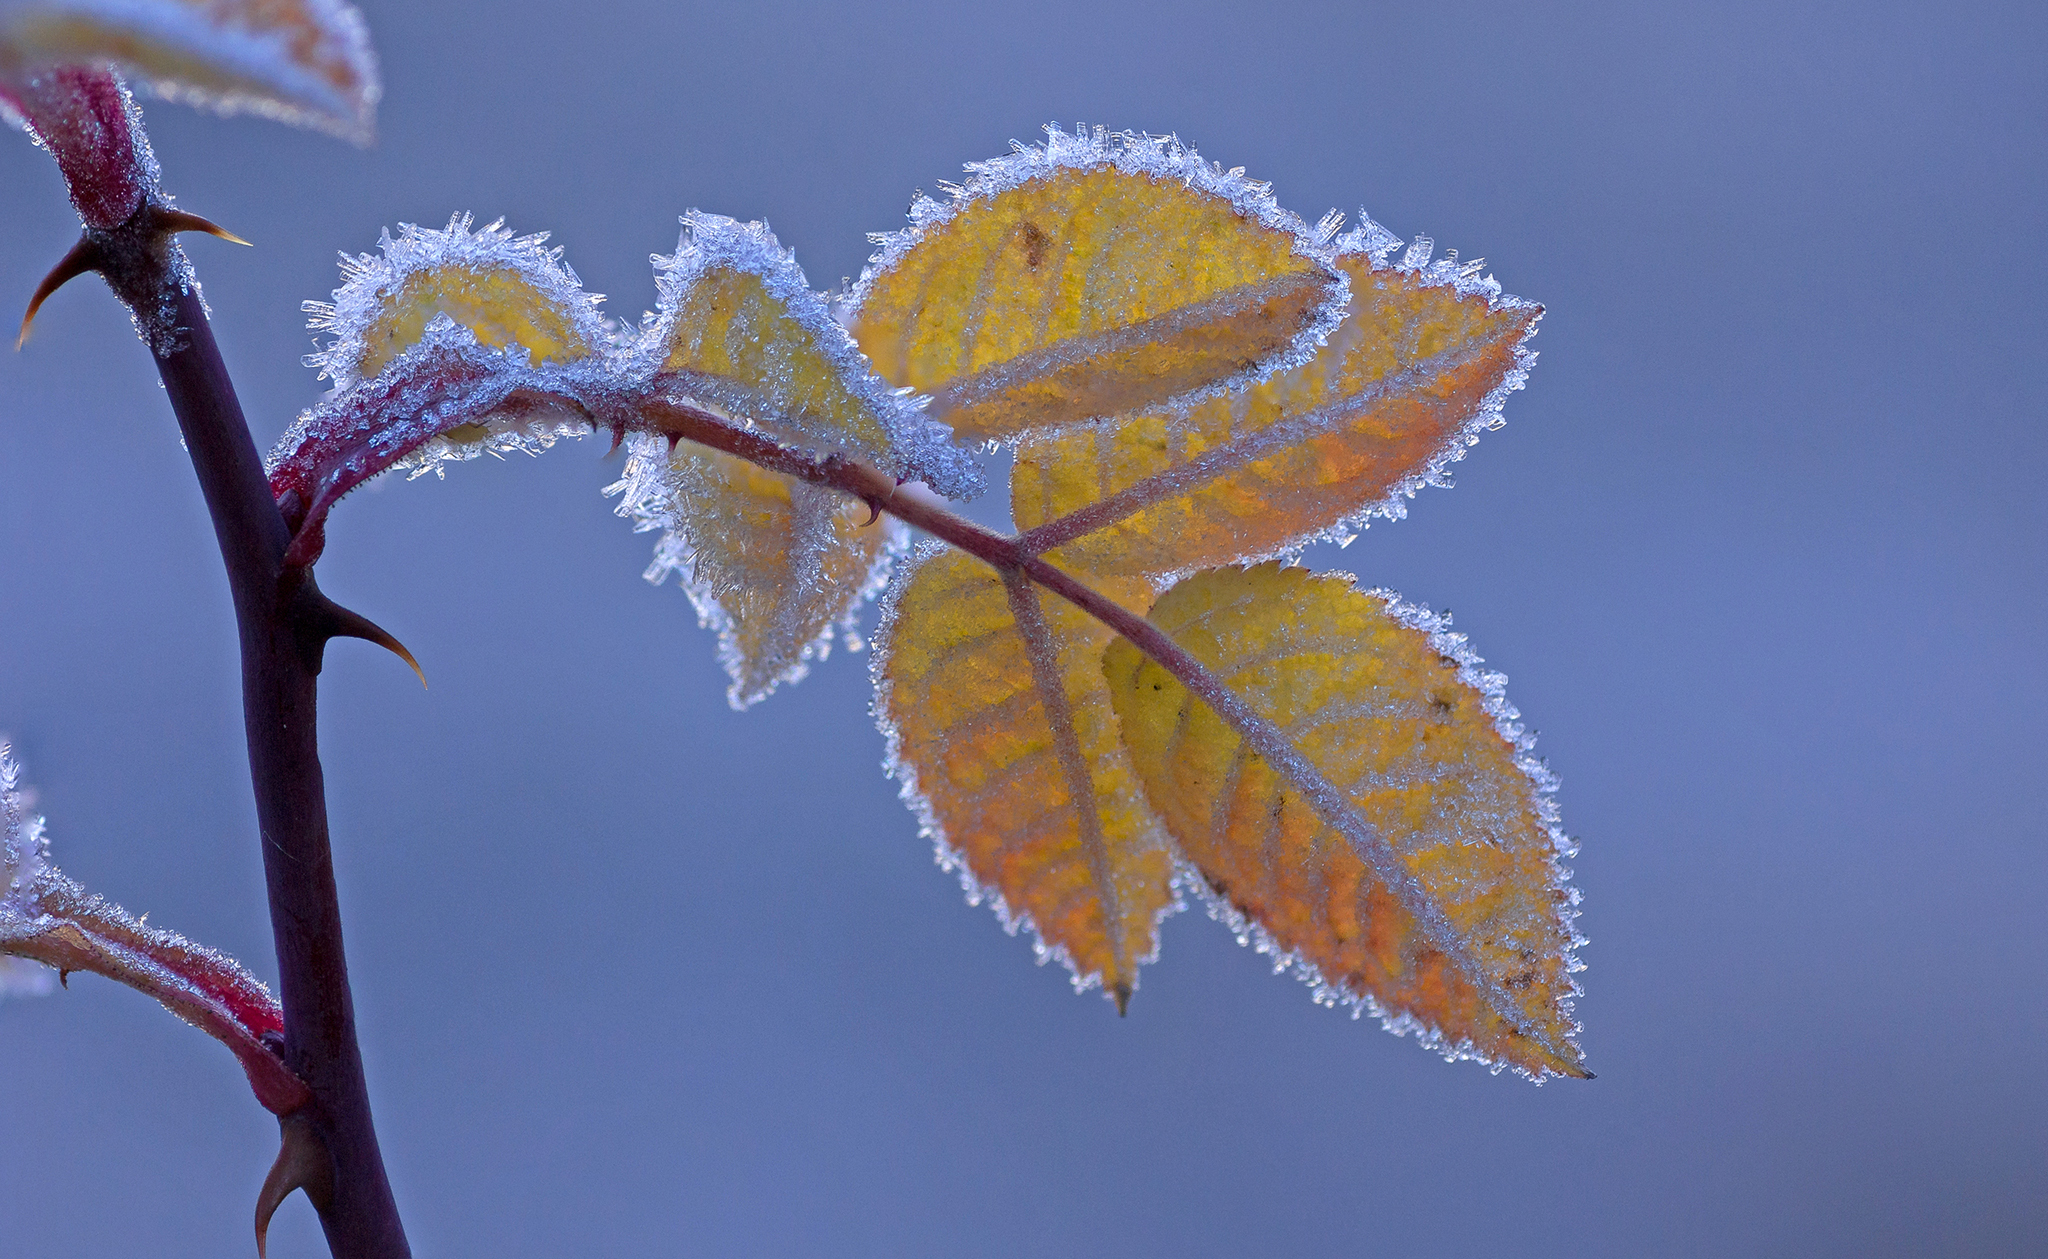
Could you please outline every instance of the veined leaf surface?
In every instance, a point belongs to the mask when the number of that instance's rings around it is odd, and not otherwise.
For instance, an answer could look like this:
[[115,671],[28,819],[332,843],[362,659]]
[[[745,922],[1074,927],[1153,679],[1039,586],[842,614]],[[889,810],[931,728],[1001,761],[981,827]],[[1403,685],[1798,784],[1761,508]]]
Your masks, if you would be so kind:
[[111,63],[141,78],[163,96],[229,112],[245,111],[330,131],[361,143],[369,140],[380,90],[375,59],[360,13],[340,0],[0,0],[0,75],[29,75],[54,66]]
[[1425,245],[1394,266],[1385,260],[1396,239],[1369,220],[1341,241],[1336,264],[1351,280],[1347,318],[1311,361],[1250,388],[1173,410],[1101,421],[1065,433],[1028,437],[1020,446],[1013,476],[1013,515],[1033,549],[1047,550],[1054,561],[1089,571],[1158,575],[1271,557],[1333,532],[1348,537],[1369,515],[1401,516],[1416,487],[1445,482],[1445,469],[1498,420],[1505,394],[1520,387],[1533,356],[1525,345],[1542,311],[1451,260],[1427,266]]
[[657,583],[675,573],[704,623],[718,632],[720,660],[733,680],[727,697],[736,709],[752,705],[781,683],[799,680],[814,659],[823,658],[841,631],[854,644],[852,624],[857,608],[886,582],[890,560],[903,547],[904,529],[893,519],[872,521],[866,506],[837,492],[767,471],[736,457],[683,444],[671,449],[659,435],[635,435],[624,478],[606,491],[624,495],[617,513],[634,520],[638,531],[664,530],[646,579]]
[[877,241],[883,246],[848,299],[852,333],[888,381],[934,394],[931,411],[967,440],[1009,440],[1027,432],[1157,405],[1171,398],[1248,381],[1302,361],[1342,314],[1343,284],[1327,261],[1328,239],[1273,203],[1266,186],[1206,162],[1176,140],[1123,133],[1068,134],[1049,126],[1045,146],[969,167],[972,177],[946,206],[922,197],[911,209],[912,228]]
[[[877,716],[890,739],[890,765],[949,868],[959,865],[973,900],[990,893],[1007,928],[1029,922],[1044,949],[1070,966],[1078,988],[1100,983],[1122,1007],[1137,982],[1137,967],[1156,953],[1158,920],[1175,905],[1171,857],[1120,743],[1099,661],[1110,632],[1098,622],[959,551],[929,552],[891,594],[876,659]],[[1142,608],[1148,593],[1141,583],[1110,581],[1104,592]]]
[[658,259],[660,310],[644,331],[640,356],[662,393],[744,419],[783,439],[845,451],[903,479],[923,480],[948,497],[967,497],[981,490],[980,472],[967,452],[953,444],[949,430],[925,418],[914,403],[881,380],[765,223],[747,223],[694,211],[687,215],[676,255]]
[[[1169,674],[1120,638],[1109,646],[1103,665],[1125,744],[1159,817],[1225,907],[1265,933],[1276,952],[1297,958],[1322,999],[1355,1001],[1447,1053],[1515,1067],[1534,1076],[1584,1075],[1571,1014],[1575,901],[1558,858],[1567,847],[1548,796],[1555,784],[1534,758],[1494,675],[1481,673],[1462,640],[1425,613],[1354,589],[1349,580],[1271,564],[1198,573],[1163,595],[1147,618],[1206,666],[1286,740],[1307,769],[1273,763]],[[1405,889],[1376,876],[1374,847],[1386,845]]]

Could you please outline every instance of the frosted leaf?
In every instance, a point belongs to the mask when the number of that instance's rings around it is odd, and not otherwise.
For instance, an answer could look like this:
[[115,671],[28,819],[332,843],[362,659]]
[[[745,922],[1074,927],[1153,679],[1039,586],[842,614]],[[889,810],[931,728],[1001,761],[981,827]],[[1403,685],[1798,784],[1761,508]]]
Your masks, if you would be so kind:
[[1209,570],[1180,582],[1154,605],[1148,620],[1229,685],[1227,696],[1197,695],[1122,640],[1110,644],[1103,665],[1126,746],[1154,806],[1241,939],[1251,934],[1282,968],[1295,965],[1321,1002],[1365,1008],[1449,1056],[1509,1065],[1534,1077],[1585,1074],[1575,1037],[1576,902],[1560,859],[1569,851],[1551,796],[1557,781],[1532,757],[1529,737],[1503,695],[1504,677],[1486,670],[1446,622],[1383,592],[1358,592],[1349,578],[1267,565]]
[[598,309],[602,296],[585,292],[574,272],[562,262],[560,248],[546,248],[547,232],[518,237],[499,220],[472,231],[473,216],[458,213],[439,231],[401,223],[397,237],[383,233],[378,254],[342,255],[343,284],[330,303],[306,302],[310,329],[332,333],[332,340],[306,360],[343,391],[381,372],[420,339],[429,323],[444,315],[467,328],[482,345],[497,348],[521,345],[536,366],[569,363],[604,352],[610,334]]
[[1014,515],[1030,547],[1089,571],[1145,574],[1163,580],[1192,570],[1289,554],[1319,537],[1345,543],[1376,517],[1400,518],[1419,487],[1449,484],[1449,469],[1487,429],[1498,428],[1506,395],[1522,387],[1535,356],[1528,346],[1542,307],[1502,293],[1500,286],[1454,256],[1407,270],[1386,261],[1398,241],[1363,215],[1360,227],[1341,238],[1334,263],[1351,280],[1347,318],[1310,362],[1243,391],[1192,406],[1098,422],[1065,434],[1028,439],[1020,449],[1012,482]]
[[496,348],[478,343],[477,335],[445,313],[436,313],[409,347],[374,379],[334,392],[322,405],[306,413],[282,436],[266,463],[271,489],[298,524],[289,562],[304,564],[316,559],[324,542],[324,519],[335,502],[364,482],[396,466],[416,475],[439,470],[447,462],[515,451],[538,453],[563,436],[588,435],[599,418],[618,408],[616,385],[604,359],[589,355],[558,366],[534,367],[523,343]]
[[0,739],[0,824],[4,824],[4,846],[0,846],[0,963],[0,993],[30,991],[50,974],[81,970],[100,974],[151,996],[181,1018],[222,1041],[239,1059],[260,1103],[279,1115],[291,1112],[311,1099],[307,1087],[286,1069],[265,1041],[282,1034],[282,1012],[268,990],[232,958],[136,920],[119,906],[89,893],[50,864],[42,817],[33,816],[10,745]]
[[645,578],[656,585],[675,575],[705,625],[718,633],[720,661],[733,681],[727,696],[734,709],[745,709],[785,682],[796,682],[843,637],[851,649],[859,642],[852,629],[861,604],[879,592],[908,535],[891,517],[871,522],[868,507],[832,490],[769,472],[736,457],[683,444],[673,447],[659,434],[635,434],[627,438],[628,457],[623,477],[604,492],[621,498],[616,513],[633,521],[636,531],[662,533]]
[[[876,718],[888,741],[887,767],[946,869],[957,872],[973,904],[988,898],[1007,931],[1031,928],[1039,961],[1056,958],[1071,971],[1077,991],[1099,986],[1122,1007],[1137,984],[1139,967],[1157,955],[1159,920],[1177,908],[1169,846],[1120,742],[1099,661],[1111,631],[1095,620],[1021,582],[1010,582],[979,560],[933,543],[923,548],[886,596],[873,662]],[[1149,595],[1141,583],[1111,581],[1108,592],[1140,608]]]
[[746,223],[693,210],[682,218],[683,228],[675,255],[655,257],[660,308],[645,321],[633,374],[668,398],[734,416],[786,442],[849,453],[903,480],[922,480],[950,498],[972,497],[984,488],[980,470],[968,452],[953,443],[951,430],[922,416],[923,400],[895,390],[875,375],[866,359],[765,223]]
[[369,141],[380,88],[367,30],[357,9],[338,0],[0,0],[0,78],[25,78],[56,67],[114,64],[151,87],[160,95],[226,113],[250,112],[282,121],[317,127],[363,144]]
[[876,240],[881,247],[844,303],[842,316],[886,380],[934,393],[932,411],[968,440],[1007,441],[1030,431],[1227,391],[1305,361],[1343,315],[1344,280],[1327,265],[1336,219],[1310,227],[1275,203],[1268,185],[1204,160],[1173,137],[1047,128],[1046,144],[967,167],[971,177],[942,204],[923,197],[912,204],[908,229]]

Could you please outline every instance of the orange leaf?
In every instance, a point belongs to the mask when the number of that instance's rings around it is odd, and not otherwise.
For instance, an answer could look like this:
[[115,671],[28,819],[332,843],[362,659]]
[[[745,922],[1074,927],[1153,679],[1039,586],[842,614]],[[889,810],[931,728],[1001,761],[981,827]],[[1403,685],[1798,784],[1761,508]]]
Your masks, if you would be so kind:
[[1519,387],[1534,356],[1526,347],[1542,308],[1510,296],[1453,258],[1426,267],[1426,246],[1393,266],[1384,259],[1395,239],[1369,220],[1341,241],[1336,265],[1351,279],[1346,320],[1308,363],[1246,390],[1173,410],[1092,424],[1060,435],[1032,436],[1020,446],[1012,480],[1013,514],[1029,546],[1062,563],[1091,571],[1158,575],[1281,555],[1321,535],[1347,539],[1373,515],[1400,517],[1417,487],[1447,482],[1446,468],[1498,420],[1505,394]]
[[1281,741],[1280,756],[1264,755],[1180,683],[1122,639],[1110,645],[1103,664],[1126,746],[1154,808],[1240,930],[1257,930],[1265,947],[1298,964],[1322,1001],[1351,1001],[1446,1053],[1514,1067],[1535,1077],[1585,1074],[1571,1016],[1575,900],[1558,857],[1569,850],[1548,795],[1554,787],[1491,675],[1441,621],[1386,594],[1357,592],[1348,579],[1270,564],[1195,574],[1161,597],[1148,618],[1224,682]]
[[1046,145],[969,167],[972,177],[946,206],[922,197],[911,207],[912,228],[887,238],[848,300],[848,322],[857,341],[890,382],[935,393],[931,412],[967,440],[1009,440],[1029,431],[1157,405],[1171,398],[1240,384],[1303,361],[1342,314],[1343,282],[1327,263],[1329,222],[1317,233],[1274,203],[1266,186],[1206,162],[1174,139],[1102,131],[1070,135],[1048,126]]
[[[1099,663],[1109,630],[1063,603],[1043,600],[1029,583],[1008,582],[977,558],[933,547],[889,595],[876,657],[877,718],[891,741],[889,764],[948,868],[960,868],[972,902],[991,894],[1005,927],[1032,926],[1042,955],[1058,956],[1073,972],[1078,989],[1101,983],[1122,1007],[1137,982],[1137,967],[1157,952],[1157,921],[1176,906],[1170,856],[1120,743]],[[1147,591],[1139,583],[1109,583],[1107,591],[1141,605]]]

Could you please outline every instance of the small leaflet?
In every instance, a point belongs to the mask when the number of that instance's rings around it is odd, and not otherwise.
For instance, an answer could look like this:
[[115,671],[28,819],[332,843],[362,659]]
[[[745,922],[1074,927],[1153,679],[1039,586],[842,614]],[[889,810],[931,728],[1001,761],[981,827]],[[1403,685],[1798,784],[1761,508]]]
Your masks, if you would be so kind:
[[86,892],[49,863],[43,818],[33,815],[10,745],[0,739],[0,905],[0,960],[9,964],[0,974],[0,991],[48,991],[49,976],[88,970],[152,996],[177,1016],[224,1042],[241,1062],[259,1102],[276,1114],[287,1114],[311,1099],[309,1090],[263,1042],[283,1032],[282,1012],[268,990],[233,959],[174,934],[139,922],[119,906]]
[[25,79],[54,67],[111,64],[147,84],[161,96],[226,113],[250,112],[285,122],[322,129],[361,144],[370,141],[380,89],[375,56],[360,12],[339,0],[0,0],[0,78]]
[[943,204],[921,196],[911,205],[909,229],[875,239],[881,247],[846,300],[844,319],[885,380],[934,394],[929,411],[967,441],[1009,441],[1025,434],[1229,389],[1303,363],[1343,316],[1344,280],[1328,262],[1334,219],[1312,229],[1272,200],[1268,185],[1204,160],[1173,137],[1049,128],[1045,144],[967,167],[971,177]]
[[734,456],[681,444],[672,448],[658,433],[629,436],[625,476],[604,492],[622,497],[616,513],[634,521],[636,532],[663,531],[645,578],[657,585],[674,573],[705,624],[718,633],[720,661],[733,681],[727,696],[735,710],[750,707],[783,683],[798,681],[842,636],[851,649],[860,646],[853,626],[859,607],[885,585],[892,559],[905,547],[906,530],[892,518],[871,521],[867,507],[834,491],[769,472]]
[[[886,598],[874,666],[877,720],[889,741],[888,767],[947,869],[957,870],[973,904],[989,896],[1005,929],[1033,928],[1040,958],[1056,957],[1071,970],[1078,991],[1100,984],[1121,1009],[1137,983],[1137,968],[1157,955],[1158,921],[1178,906],[1171,854],[1121,744],[1100,664],[1109,629],[1025,583],[1011,584],[976,558],[932,544]],[[1101,586],[1110,597],[1141,608],[1150,594],[1142,583],[1112,579]]]
[[[1573,1018],[1577,897],[1559,860],[1571,852],[1550,796],[1556,786],[1503,693],[1504,677],[1487,671],[1447,622],[1382,591],[1358,592],[1347,578],[1267,564],[1197,573],[1162,596],[1148,617],[1282,734],[1294,766],[1265,757],[1176,680],[1121,639],[1109,645],[1103,666],[1126,746],[1153,806],[1214,897],[1214,913],[1303,976],[1323,1004],[1348,1003],[1452,1058],[1473,1058],[1541,1078],[1585,1075]],[[1382,858],[1402,872],[1392,887],[1374,871]]]
[[473,216],[459,213],[440,231],[401,223],[396,239],[387,230],[379,239],[379,254],[342,255],[343,282],[330,303],[306,302],[309,329],[332,333],[330,342],[307,360],[342,391],[377,375],[422,339],[429,324],[443,315],[467,329],[481,345],[495,349],[520,348],[536,368],[575,362],[602,353],[609,338],[599,307],[602,297],[585,292],[574,271],[561,261],[561,248],[546,248],[547,232],[518,237],[499,220],[472,231]]
[[1397,264],[1387,261],[1397,239],[1368,218],[1340,240],[1335,263],[1351,282],[1346,319],[1310,362],[1243,391],[1176,408],[1092,424],[1063,434],[1027,438],[1020,447],[1012,480],[1013,514],[1030,547],[1083,570],[1159,576],[1287,554],[1320,537],[1348,540],[1377,515],[1399,520],[1419,487],[1448,484],[1448,470],[1487,429],[1499,427],[1505,396],[1522,386],[1535,355],[1527,346],[1543,308],[1513,296],[1454,255],[1429,265],[1426,245]]
[[922,480],[950,498],[971,497],[983,488],[980,469],[947,428],[924,417],[916,401],[882,381],[767,225],[693,211],[686,215],[676,254],[655,257],[660,305],[643,330],[636,377],[649,378],[663,395],[741,419],[785,441],[844,451],[904,480]]

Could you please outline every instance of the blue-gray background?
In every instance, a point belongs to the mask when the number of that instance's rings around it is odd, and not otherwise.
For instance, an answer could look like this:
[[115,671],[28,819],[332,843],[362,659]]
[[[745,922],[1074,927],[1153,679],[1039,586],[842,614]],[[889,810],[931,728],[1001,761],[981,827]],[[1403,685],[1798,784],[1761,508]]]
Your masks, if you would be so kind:
[[[1487,259],[1510,290],[1548,303],[1533,382],[1444,490],[1328,561],[1455,613],[1542,735],[1582,857],[1590,1084],[1493,1077],[1322,1009],[1197,912],[1179,917],[1124,1021],[964,903],[879,772],[864,659],[840,657],[747,715],[727,710],[711,644],[678,592],[638,581],[650,545],[609,514],[597,445],[360,494],[338,511],[322,584],[408,641],[434,686],[362,645],[331,651],[322,727],[364,1045],[393,1178],[421,1255],[2020,1255],[2048,1248],[2044,574],[2044,25],[2037,6],[1499,5],[404,4],[366,3],[389,81],[376,148],[149,104],[172,190],[258,244],[192,246],[261,443],[316,396],[298,304],[335,286],[334,250],[370,248],[381,226],[468,210],[554,234],[586,281],[635,316],[687,206],[770,220],[822,288],[857,269],[910,197],[1055,118],[1180,133],[1312,217],[1336,205]],[[90,886],[271,972],[223,579],[188,467],[147,361],[106,292],[81,283],[52,301],[25,353],[0,355],[0,717],[21,743],[66,868]],[[57,998],[0,1004],[0,1247],[8,1255],[240,1255],[275,1133],[224,1052],[127,991],[87,976]],[[0,294],[18,303],[75,231],[49,161],[17,137],[0,146]],[[299,1200],[280,1217],[274,1255],[324,1254]]]

